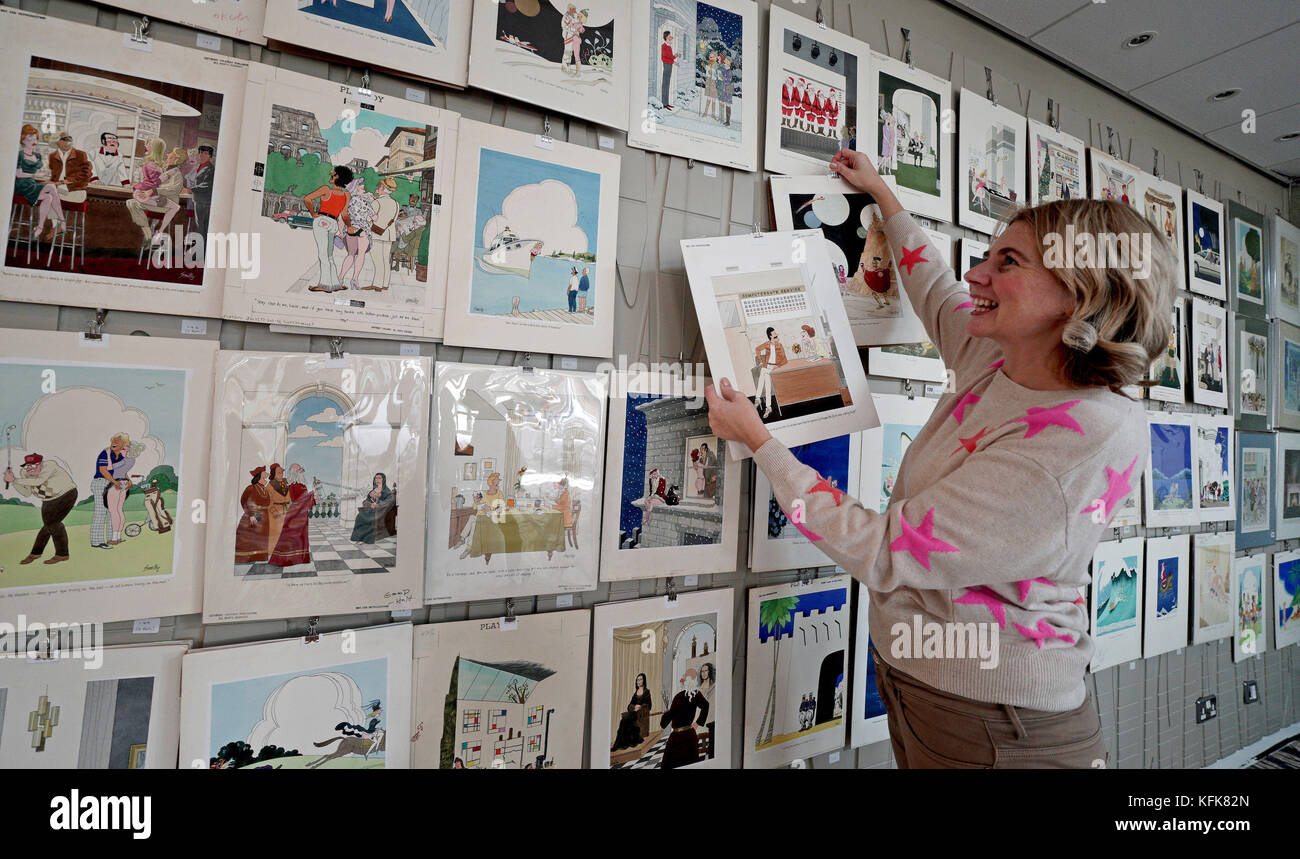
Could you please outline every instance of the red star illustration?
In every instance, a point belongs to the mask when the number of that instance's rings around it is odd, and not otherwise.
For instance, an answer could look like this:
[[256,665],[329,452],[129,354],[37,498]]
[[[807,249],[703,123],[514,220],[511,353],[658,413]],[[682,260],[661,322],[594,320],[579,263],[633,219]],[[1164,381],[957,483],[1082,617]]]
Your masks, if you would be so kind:
[[906,267],[909,277],[912,273],[912,268],[917,264],[930,261],[922,257],[922,252],[927,245],[924,244],[914,249],[908,249],[905,245],[902,246],[903,254],[901,259],[898,264],[900,268]]
[[845,495],[845,492],[833,486],[824,478],[819,476],[818,482],[809,490],[809,494],[816,492],[828,492],[832,494],[837,507],[839,506],[841,497]]
[[979,441],[989,432],[989,427],[985,426],[981,431],[974,436],[967,438],[958,436],[961,442],[961,446],[950,454],[950,456],[964,449],[969,453],[974,453]]
[[894,552],[907,551],[928,572],[931,568],[929,555],[934,552],[959,552],[958,548],[933,536],[933,525],[934,509],[932,506],[924,516],[919,526],[913,527],[907,521],[900,509],[899,518],[902,535],[890,543],[890,550]]

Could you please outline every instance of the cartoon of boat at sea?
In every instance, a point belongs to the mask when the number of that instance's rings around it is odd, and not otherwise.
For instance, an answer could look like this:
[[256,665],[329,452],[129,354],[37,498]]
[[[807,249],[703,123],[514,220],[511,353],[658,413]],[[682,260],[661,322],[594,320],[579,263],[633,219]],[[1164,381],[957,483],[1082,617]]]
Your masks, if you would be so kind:
[[529,278],[533,261],[541,254],[544,242],[534,239],[521,239],[507,226],[489,241],[485,251],[478,259],[480,266],[489,273],[504,273]]

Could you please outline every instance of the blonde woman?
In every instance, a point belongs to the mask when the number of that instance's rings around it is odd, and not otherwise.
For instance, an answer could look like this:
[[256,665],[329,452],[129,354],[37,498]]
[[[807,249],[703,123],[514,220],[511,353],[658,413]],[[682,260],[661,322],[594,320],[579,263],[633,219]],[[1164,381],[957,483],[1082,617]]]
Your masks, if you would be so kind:
[[[1139,482],[1149,449],[1146,411],[1124,389],[1141,384],[1151,363],[1166,347],[1178,270],[1176,252],[1141,214],[1120,203],[1088,200],[1059,201],[1009,212],[985,259],[959,282],[863,153],[841,150],[831,162],[833,171],[880,202],[890,249],[910,299],[956,382],[908,448],[884,514],[846,497],[769,435],[751,404],[725,380],[707,390],[711,427],[719,437],[747,444],[786,511],[801,503],[804,529],[822,538],[815,543],[868,587],[878,688],[886,705],[894,756],[900,768],[1105,767],[1108,757],[1095,707],[1084,681],[1094,649],[1082,590],[1089,582],[1089,563],[1112,513]],[[1075,234],[1151,236],[1150,265],[1063,267],[1052,249],[1069,226]],[[912,629],[926,623],[954,623],[983,636],[983,653],[954,647],[937,658],[910,648]]]
[[119,545],[122,541],[122,535],[126,524],[124,509],[124,504],[131,487],[130,471],[134,466],[138,457],[143,451],[143,445],[138,442],[132,442],[125,433],[119,437],[126,443],[122,458],[111,468],[112,479],[105,491],[105,505],[108,510],[111,533],[108,545]]
[[161,205],[158,195],[158,190],[162,183],[164,171],[167,169],[166,142],[160,138],[152,138],[146,145],[146,154],[141,163],[140,179],[133,185],[132,198],[126,201],[126,206],[131,219],[141,231],[144,241],[152,243],[157,234],[150,227],[146,213],[146,207],[154,208]]
[[94,505],[90,533],[91,547],[109,549],[121,542],[120,537],[114,542],[110,542],[112,535],[110,531],[111,523],[107,490],[112,486],[124,491],[129,487],[129,477],[115,478],[115,469],[126,457],[131,444],[128,433],[119,433],[112,436],[108,446],[98,454],[91,484],[91,493]]

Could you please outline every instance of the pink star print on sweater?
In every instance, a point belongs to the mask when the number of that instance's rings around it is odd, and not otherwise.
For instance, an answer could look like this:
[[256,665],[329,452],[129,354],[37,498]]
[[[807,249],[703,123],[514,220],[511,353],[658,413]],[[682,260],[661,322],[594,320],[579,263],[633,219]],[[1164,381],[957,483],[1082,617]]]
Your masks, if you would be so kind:
[[1086,434],[1082,427],[1066,413],[1081,401],[1074,400],[1048,408],[1036,407],[1028,407],[1026,416],[1007,422],[1011,423],[1024,422],[1030,427],[1022,438],[1029,439],[1049,426],[1058,426],[1075,431],[1080,434]]
[[1107,490],[1079,513],[1084,514],[1091,513],[1099,509],[1102,511],[1103,521],[1108,521],[1117,503],[1125,497],[1132,489],[1130,479],[1138,458],[1136,454],[1127,468],[1121,473],[1108,466],[1105,469],[1108,485]]
[[1038,649],[1042,650],[1044,639],[1058,639],[1072,644],[1076,641],[1071,635],[1053,631],[1045,619],[1040,619],[1034,630],[1017,623],[1012,624],[1025,637],[1035,641]]
[[933,525],[934,509],[932,506],[925,514],[921,523],[915,528],[909,524],[900,509],[899,520],[903,534],[890,543],[890,548],[892,552],[906,551],[929,572],[931,568],[929,555],[934,552],[959,552],[958,548],[933,536]]

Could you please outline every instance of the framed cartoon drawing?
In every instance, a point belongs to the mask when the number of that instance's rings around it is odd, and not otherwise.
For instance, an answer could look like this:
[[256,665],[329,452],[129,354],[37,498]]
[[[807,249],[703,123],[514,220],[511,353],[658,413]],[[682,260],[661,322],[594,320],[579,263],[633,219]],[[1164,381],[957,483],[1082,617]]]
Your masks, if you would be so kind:
[[1260,655],[1267,646],[1265,623],[1268,616],[1268,589],[1266,583],[1269,578],[1271,564],[1267,553],[1234,558],[1232,581],[1233,627],[1233,663]]
[[882,176],[892,177],[897,184],[897,195],[904,207],[916,215],[950,222],[952,216],[953,178],[947,172],[952,160],[952,134],[942,126],[943,118],[949,114],[951,83],[946,80],[880,53],[871,52],[870,128],[860,129],[858,148],[870,154]]
[[103,335],[101,341],[88,341],[76,333],[0,330],[0,389],[7,393],[0,417],[3,428],[6,465],[0,505],[0,621],[22,616],[104,622],[196,613],[201,609],[205,525],[194,521],[193,509],[208,497],[208,467],[215,341]]
[[630,83],[634,40],[631,20],[632,0],[518,0],[514,2],[474,4],[469,61],[469,85],[620,130],[628,130],[626,99]]
[[962,88],[960,95],[958,181],[958,222],[963,226],[992,235],[1005,213],[1028,200],[1026,181],[1026,119],[1022,114],[991,102],[972,91]]
[[731,765],[733,618],[735,591],[730,588],[679,593],[674,598],[662,597],[597,605],[593,612],[592,705],[589,768],[595,769],[728,769]]
[[989,251],[989,244],[979,240],[964,237],[959,240],[958,275],[963,281],[967,273],[986,259]]
[[845,745],[849,698],[849,652],[852,578],[846,574],[810,581],[751,588],[749,593],[743,757],[745,769],[778,768],[797,760],[840,749]]
[[1239,501],[1235,523],[1236,549],[1251,548],[1267,545],[1275,541],[1276,508],[1274,506],[1275,492],[1275,439],[1272,433],[1239,432],[1237,436],[1237,484],[1239,488]]
[[1080,139],[1033,119],[1028,119],[1029,189],[1030,206],[1058,200],[1085,199],[1087,195],[1086,180],[1086,143]]
[[938,403],[937,399],[919,396],[915,397],[881,394],[874,394],[873,398],[881,423],[880,427],[863,431],[861,462],[862,466],[859,498],[867,509],[884,513],[890,502],[900,471],[901,463],[911,443],[925,426]]
[[258,277],[233,269],[227,275],[223,313],[226,318],[335,331],[433,339],[443,335],[450,193],[455,170],[457,115],[377,93],[360,94],[356,88],[257,64],[250,69],[239,164],[244,181],[237,183],[234,225],[275,252],[263,256]]
[[1184,318],[1186,303],[1180,298],[1174,298],[1171,309],[1171,326],[1166,350],[1152,363],[1148,377],[1156,383],[1147,389],[1148,397],[1153,400],[1172,402],[1185,402],[1185,369],[1187,365],[1185,358],[1185,331]]
[[32,16],[7,6],[0,10],[0,27],[8,38],[0,57],[0,72],[11,85],[0,105],[0,116],[13,134],[17,170],[6,171],[1,189],[15,204],[6,207],[6,253],[0,275],[0,299],[218,318],[228,268],[255,276],[259,259],[247,237],[230,236],[235,157],[248,68],[245,61],[153,40],[149,51],[124,49],[122,36],[107,39],[103,29]]
[[853,748],[889,740],[888,719],[886,708],[876,684],[876,668],[869,625],[869,592],[865,585],[857,583],[857,611],[854,645],[852,693],[853,699],[853,709],[850,725],[850,743]]
[[1226,207],[1229,282],[1235,303],[1234,309],[1239,314],[1267,320],[1271,307],[1269,303],[1269,239],[1268,218],[1230,199]]
[[1196,508],[1197,462],[1193,444],[1195,421],[1191,414],[1148,412],[1150,447],[1144,478],[1145,494],[1145,522],[1148,527],[1164,527],[1196,524],[1199,520]]
[[136,12],[161,20],[171,20],[183,25],[216,33],[243,41],[265,44],[266,39],[263,33],[265,14],[268,0],[208,0],[198,3],[177,3],[172,0],[116,0],[115,5],[127,11]]
[[1090,198],[1120,202],[1142,212],[1141,184],[1143,173],[1135,166],[1091,146],[1088,150],[1090,177]]
[[611,355],[616,294],[614,256],[616,246],[620,158],[613,154],[480,123],[461,122],[453,224],[450,235],[445,342],[449,345],[475,346],[490,342],[501,349],[605,357]]
[[425,769],[581,769],[583,764],[591,611],[574,610],[496,619],[418,625],[414,631],[412,703],[411,767]]
[[1223,205],[1217,201],[1200,193],[1187,189],[1185,193],[1186,203],[1186,244],[1188,282],[1191,291],[1222,301],[1227,298],[1227,280],[1224,241],[1226,224]]
[[1234,548],[1234,536],[1231,532],[1217,533],[1204,532],[1193,535],[1194,547],[1194,571],[1191,587],[1191,641],[1193,645],[1228,637],[1232,634],[1231,577]]
[[314,0],[268,0],[265,22],[265,37],[278,45],[346,57],[351,64],[393,69],[400,73],[459,87],[467,83],[472,4],[452,0],[345,0],[341,3],[325,3]]
[[[749,569],[758,572],[830,565],[831,561],[791,518],[791,512],[782,508],[772,491],[770,482],[762,471],[756,468],[754,472],[752,521],[750,531]],[[866,503],[874,498],[861,499],[861,445],[863,433],[853,433],[808,444],[794,446],[789,449],[800,462],[813,468],[833,486]]]
[[620,396],[611,396],[609,434],[604,468],[612,489],[605,493],[600,578],[607,581],[727,572],[736,569],[739,539],[741,463],[726,455],[727,442],[713,435],[703,392],[710,379],[658,375],[629,377]]
[[[1200,522],[1231,522],[1235,515],[1237,492],[1235,481],[1231,477],[1235,459],[1233,449],[1233,422],[1231,416],[1219,413],[1195,415],[1194,440],[1197,463],[1197,508]],[[1296,468],[1300,476],[1300,460]]]
[[[597,586],[608,378],[605,374],[438,362],[435,370],[432,427],[436,443],[428,466],[426,604],[592,590]],[[496,470],[471,477],[459,467],[486,456],[496,462]]]
[[411,749],[412,626],[404,623],[322,634],[314,644],[306,646],[302,637],[195,650],[186,655],[183,665],[184,687],[181,700],[180,767],[204,769],[408,769]]
[[[866,364],[869,374],[934,382],[947,382],[948,374],[936,347],[926,339],[916,342],[895,344],[868,348]],[[952,267],[952,239],[947,234],[934,230],[923,230],[931,241],[931,247],[937,250],[946,264]]]
[[1191,351],[1189,368],[1191,372],[1190,385],[1194,402],[1217,408],[1227,408],[1229,404],[1228,380],[1230,376],[1228,364],[1230,349],[1227,327],[1226,312],[1222,306],[1199,298],[1193,298],[1190,303],[1189,312]]
[[819,230],[825,238],[838,288],[857,345],[889,344],[917,342],[925,339],[925,330],[904,289],[884,232],[884,220],[872,195],[856,191],[843,178],[823,176],[775,176],[770,180],[777,230]]
[[1142,655],[1142,629],[1144,588],[1142,576],[1145,541],[1140,536],[1123,540],[1100,542],[1094,553],[1090,597],[1091,633],[1096,646],[1090,667],[1094,673],[1124,662],[1140,659]]
[[1276,442],[1276,454],[1275,459],[1277,475],[1273,504],[1276,511],[1275,539],[1280,541],[1300,538],[1300,433],[1283,431],[1275,434]]
[[1300,429],[1300,328],[1276,319],[1275,331],[1274,382],[1273,390],[1275,427],[1288,429]]
[[1300,228],[1276,214],[1271,217],[1269,226],[1272,237],[1272,248],[1271,257],[1273,269],[1271,296],[1271,306],[1278,317],[1290,324],[1300,326]]
[[859,103],[867,103],[870,84],[870,48],[865,42],[819,25],[804,16],[773,5],[770,14],[767,87],[765,169],[772,173],[826,175],[829,161],[857,135]]
[[1273,558],[1274,581],[1273,590],[1274,643],[1277,650],[1300,642],[1300,551],[1274,553]]
[[181,664],[189,642],[103,647],[95,655],[101,663],[62,656],[49,660],[15,658],[12,651],[0,663],[0,767],[11,769],[176,769],[180,716]]
[[1231,363],[1236,372],[1232,398],[1237,428],[1247,430],[1266,431],[1272,428],[1273,421],[1274,387],[1271,380],[1274,369],[1272,328],[1268,323],[1249,317],[1232,314],[1233,352]]
[[758,148],[760,139],[759,8],[752,0],[659,0],[653,3],[633,2],[632,59],[627,122],[629,146],[694,159],[746,171],[759,169]]
[[1160,235],[1164,237],[1177,258],[1180,288],[1185,288],[1188,282],[1186,274],[1186,257],[1183,252],[1182,243],[1185,233],[1182,187],[1176,183],[1148,174],[1141,174],[1142,212]]
[[[829,254],[818,230],[681,240],[682,253],[713,378],[725,377],[756,406],[772,434],[786,445],[803,444],[877,425],[862,364],[858,358]],[[738,459],[752,455],[742,443],[728,444],[730,455]]]
[[342,357],[223,351],[218,359],[204,603],[205,623],[408,609],[420,606],[424,576],[424,509],[427,466],[430,360],[426,358]]
[[1189,537],[1186,533],[1166,537],[1148,538],[1146,542],[1146,580],[1143,627],[1142,658],[1150,658],[1187,645],[1188,614],[1187,610],[1189,562]]

